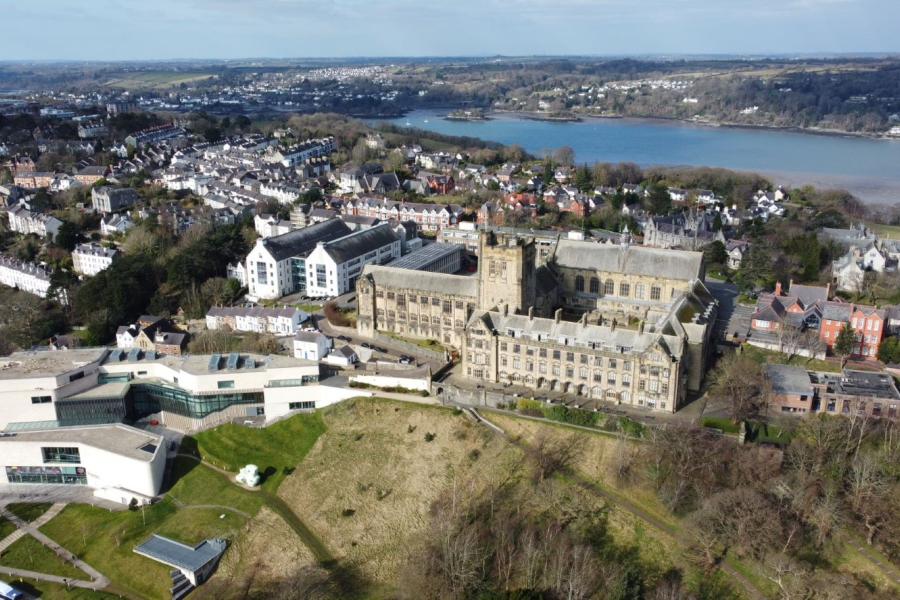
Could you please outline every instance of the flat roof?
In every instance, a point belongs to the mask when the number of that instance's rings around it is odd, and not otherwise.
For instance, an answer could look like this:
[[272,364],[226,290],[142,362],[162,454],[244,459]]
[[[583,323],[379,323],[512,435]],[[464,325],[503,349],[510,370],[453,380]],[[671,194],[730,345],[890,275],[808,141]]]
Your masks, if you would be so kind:
[[62,445],[79,443],[137,460],[151,461],[160,447],[164,447],[164,437],[123,424],[112,424],[65,427],[32,431],[20,431],[0,438],[0,449],[4,443],[27,442],[50,443]]
[[195,546],[187,545],[165,537],[154,534],[142,544],[134,548],[134,552],[167,565],[192,572],[196,572],[211,562],[219,558],[225,551],[227,544],[226,540],[216,539],[206,540]]
[[64,350],[41,350],[16,352],[7,357],[0,359],[0,380],[57,376],[77,369],[92,363],[101,361],[106,356],[108,349],[104,347],[93,347]]
[[767,374],[775,392],[785,394],[807,395],[811,396],[814,392],[810,376],[807,370],[802,368],[779,364],[769,364],[767,367]]
[[443,243],[433,243],[424,246],[420,249],[412,252],[387,264],[388,267],[416,270],[427,267],[448,256],[455,254],[462,254],[463,250],[462,246],[457,244]]

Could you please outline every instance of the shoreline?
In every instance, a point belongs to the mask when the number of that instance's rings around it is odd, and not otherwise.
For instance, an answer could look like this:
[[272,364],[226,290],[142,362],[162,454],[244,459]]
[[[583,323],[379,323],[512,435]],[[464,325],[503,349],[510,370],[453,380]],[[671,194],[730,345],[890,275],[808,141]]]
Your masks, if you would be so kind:
[[[900,138],[883,134],[845,131],[833,129],[793,126],[783,126],[741,123],[736,122],[704,120],[648,115],[628,115],[576,114],[570,117],[559,117],[545,116],[535,112],[498,109],[492,109],[484,113],[484,118],[472,119],[452,118],[448,115],[437,115],[445,120],[461,122],[486,122],[492,120],[490,115],[512,116],[526,120],[563,123],[575,123],[593,119],[602,120],[624,120],[628,119],[675,123],[715,128],[719,127],[724,128],[783,132],[822,136],[900,142]],[[421,111],[435,111],[446,110],[439,108],[416,108],[404,111],[397,117],[386,118],[403,118],[414,112]]]

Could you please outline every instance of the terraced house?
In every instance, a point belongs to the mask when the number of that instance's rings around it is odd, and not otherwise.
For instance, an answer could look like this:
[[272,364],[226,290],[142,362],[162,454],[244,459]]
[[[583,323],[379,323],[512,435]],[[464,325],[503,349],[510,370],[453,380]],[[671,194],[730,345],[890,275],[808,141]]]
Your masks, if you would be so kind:
[[351,200],[344,204],[342,213],[348,215],[375,217],[383,221],[393,220],[401,222],[413,221],[422,229],[428,231],[437,231],[449,226],[456,225],[464,211],[461,206],[450,204],[446,205],[438,204],[399,202],[386,199],[366,198],[361,198],[357,200]]

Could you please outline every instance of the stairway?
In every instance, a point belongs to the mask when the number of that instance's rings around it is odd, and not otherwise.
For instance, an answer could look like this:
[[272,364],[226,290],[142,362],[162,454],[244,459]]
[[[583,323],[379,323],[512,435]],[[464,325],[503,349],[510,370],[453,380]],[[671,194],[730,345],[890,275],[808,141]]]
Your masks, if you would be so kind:
[[194,587],[188,579],[178,570],[174,570],[170,573],[172,580],[172,589],[171,587],[172,600],[181,600],[193,591]]

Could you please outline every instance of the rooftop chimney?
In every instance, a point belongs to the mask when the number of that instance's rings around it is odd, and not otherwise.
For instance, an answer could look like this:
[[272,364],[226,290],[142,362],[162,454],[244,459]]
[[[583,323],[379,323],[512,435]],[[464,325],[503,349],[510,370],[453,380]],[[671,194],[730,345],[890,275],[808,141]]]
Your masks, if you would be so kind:
[[559,323],[561,321],[562,313],[562,308],[557,308],[554,314],[554,317],[555,323]]
[[509,307],[508,303],[504,303],[503,306],[502,310],[503,316],[508,316],[509,311]]
[[582,326],[586,326],[587,325],[588,313],[586,312],[582,314],[581,320],[581,324]]
[[531,305],[528,309],[528,315],[529,321],[532,321],[534,317],[534,307],[532,306]]
[[775,296],[781,296],[782,294],[782,286],[780,281],[777,281],[775,286],[775,290],[774,292]]

